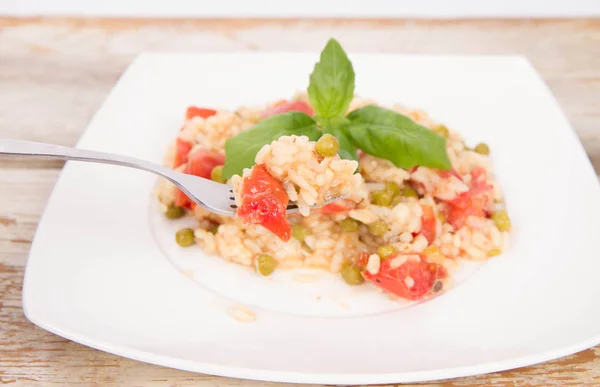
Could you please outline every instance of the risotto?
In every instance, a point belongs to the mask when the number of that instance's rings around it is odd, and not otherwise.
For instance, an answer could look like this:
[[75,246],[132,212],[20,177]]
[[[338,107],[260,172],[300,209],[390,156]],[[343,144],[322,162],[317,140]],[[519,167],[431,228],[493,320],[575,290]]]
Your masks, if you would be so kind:
[[[172,219],[187,215],[197,218],[197,228],[180,230],[176,239],[182,247],[198,244],[208,253],[252,268],[260,275],[269,275],[276,270],[303,267],[323,269],[335,273],[349,285],[376,286],[394,296],[412,300],[427,299],[450,287],[452,275],[461,260],[483,261],[500,254],[508,246],[510,225],[500,188],[493,174],[489,147],[483,143],[469,148],[459,133],[433,120],[425,112],[395,105],[384,111],[400,125],[415,125],[428,132],[422,144],[408,144],[403,150],[415,156],[412,167],[393,150],[386,157],[375,139],[361,140],[364,131],[377,127],[368,115],[380,107],[373,101],[351,95],[340,115],[348,118],[343,125],[356,125],[362,132],[324,130],[331,121],[314,126],[320,131],[314,132],[303,123],[295,134],[274,135],[257,143],[250,142],[256,149],[234,168],[230,168],[230,160],[238,160],[242,155],[232,151],[234,140],[270,122],[287,119],[312,121],[319,111],[309,92],[299,92],[289,100],[282,100],[257,108],[241,107],[234,111],[189,107],[182,128],[167,152],[164,164],[180,171],[232,185],[239,216],[225,217],[211,213],[196,205],[167,181],[160,182],[157,194],[167,217]],[[420,160],[414,146],[430,147],[439,139],[449,168],[436,167],[444,164]],[[285,215],[288,202],[298,205],[300,212]],[[329,199],[342,196],[341,200],[322,206]],[[361,130],[362,116],[371,120]],[[389,130],[388,120],[381,130]]]

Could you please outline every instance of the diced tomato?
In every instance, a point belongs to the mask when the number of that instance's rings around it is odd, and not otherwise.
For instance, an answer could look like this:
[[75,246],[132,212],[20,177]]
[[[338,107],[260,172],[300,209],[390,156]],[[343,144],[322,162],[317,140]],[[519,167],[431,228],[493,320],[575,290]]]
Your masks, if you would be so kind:
[[360,267],[361,268],[365,268],[368,262],[368,257],[369,259],[370,254],[366,252],[362,252],[359,258],[356,262],[356,266]]
[[241,218],[244,223],[251,224],[260,224],[284,241],[288,241],[291,236],[291,225],[286,216],[286,210],[289,198],[283,187],[282,183],[271,175],[263,165],[255,165],[250,176],[244,178],[242,188],[241,199],[242,203],[237,212],[237,216]]
[[471,186],[469,190],[460,194],[454,199],[448,202],[449,206],[447,221],[456,229],[462,228],[468,216],[484,217],[488,214],[486,212],[492,201],[492,186],[487,183],[487,174],[484,168],[478,167],[471,172]]
[[195,208],[195,204],[188,196],[184,194],[181,190],[177,189],[177,191],[175,199],[175,205],[179,207],[190,209],[191,209]]
[[438,170],[437,172],[440,177],[445,178],[449,178],[450,176],[454,176],[460,180],[461,181],[463,181],[462,177],[460,175],[456,170],[457,169],[452,169],[450,170]]
[[[208,150],[198,149],[188,155],[187,164],[185,168],[184,173],[204,178],[209,179],[213,168],[220,165],[223,165],[225,161],[225,156],[217,152]],[[182,192],[178,190],[176,197],[175,205],[181,207],[192,209],[195,207],[195,203]]]
[[421,229],[420,232],[428,241],[430,243],[434,242],[436,235],[436,227],[437,223],[435,215],[432,207],[427,205],[422,205]]
[[477,167],[471,171],[472,180],[471,183],[471,191],[476,194],[485,193],[489,193],[493,187],[487,183],[487,174],[486,170],[482,167]]
[[275,104],[261,113],[262,118],[266,118],[273,115],[285,113],[293,111],[301,112],[311,116],[315,113],[312,108],[306,101],[280,101]]
[[188,154],[192,148],[192,144],[177,137],[175,148],[175,153],[173,165],[173,168],[176,168],[186,163],[188,159]]
[[459,229],[465,224],[466,220],[469,216],[482,217],[486,215],[485,211],[481,211],[474,207],[465,207],[467,208],[453,207],[453,206],[448,209],[447,221],[453,226],[455,230]]
[[401,255],[395,254],[381,262],[380,270],[377,274],[373,275],[366,271],[363,272],[363,276],[377,286],[386,291],[399,297],[411,300],[420,300],[440,289],[433,289],[437,281],[446,278],[448,274],[445,268],[441,265],[427,262],[421,255],[418,260],[409,259],[399,266],[394,268],[392,263],[395,258]]
[[320,211],[323,214],[330,214],[341,213],[349,211],[354,208],[353,207],[352,202],[347,200],[340,200],[326,205],[321,208]]
[[213,168],[217,166],[224,165],[225,161],[225,156],[219,152],[201,149],[198,149],[190,154],[188,162],[184,173],[209,179]]
[[194,106],[190,106],[187,108],[186,115],[186,120],[193,119],[191,118],[198,117],[207,118],[216,114],[216,110],[204,108],[202,108]]

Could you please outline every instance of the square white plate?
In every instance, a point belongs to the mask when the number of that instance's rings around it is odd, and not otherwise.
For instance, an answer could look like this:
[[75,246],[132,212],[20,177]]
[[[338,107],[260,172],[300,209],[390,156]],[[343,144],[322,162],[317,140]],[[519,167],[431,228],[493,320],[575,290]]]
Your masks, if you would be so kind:
[[[273,381],[340,384],[354,384],[423,381],[497,371],[549,360],[585,349],[600,342],[600,288],[596,283],[600,267],[596,245],[600,230],[599,184],[587,157],[551,93],[526,60],[518,57],[445,57],[351,54],[357,76],[357,94],[389,104],[396,102],[428,111],[433,117],[462,132],[470,145],[484,140],[492,148],[495,170],[503,187],[514,226],[511,250],[488,262],[461,285],[434,300],[408,308],[382,301],[383,297],[357,291],[355,306],[336,301],[333,293],[340,280],[329,275],[313,284],[289,284],[284,276],[263,280],[248,270],[190,250],[175,249],[170,226],[156,219],[151,194],[156,178],[150,174],[118,167],[71,163],[65,167],[38,228],[26,270],[23,299],[26,316],[42,328],[94,348],[151,363],[210,374]],[[79,147],[125,154],[160,162],[167,145],[177,133],[188,104],[235,109],[238,105],[257,105],[288,96],[305,87],[317,54],[213,54],[148,54],[137,58],[121,79],[80,140]],[[243,324],[230,316],[227,310],[238,301],[250,306],[256,315],[256,321]],[[354,300],[350,292],[339,297]]]

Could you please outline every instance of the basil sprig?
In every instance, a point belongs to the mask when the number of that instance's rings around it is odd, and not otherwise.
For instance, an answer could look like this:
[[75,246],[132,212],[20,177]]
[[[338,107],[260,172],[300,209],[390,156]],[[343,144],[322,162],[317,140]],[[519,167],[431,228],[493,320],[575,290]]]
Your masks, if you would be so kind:
[[451,169],[451,164],[446,151],[446,139],[431,130],[420,125],[409,118],[393,111],[375,106],[367,106],[351,112],[348,116],[350,123],[347,127],[347,131],[353,142],[366,153],[391,161],[395,166],[406,169],[415,166],[425,166],[444,170]]
[[353,66],[340,44],[331,38],[321,53],[320,60],[315,66],[310,78],[308,89],[308,96],[315,113],[314,119],[301,112],[292,112],[270,116],[253,127],[227,140],[225,147],[226,160],[222,176],[228,178],[235,174],[241,174],[243,169],[254,165],[254,159],[261,147],[285,135],[305,135],[316,141],[324,133],[330,133],[338,139],[340,145],[339,156],[345,159],[358,160],[356,147],[374,156],[386,159],[401,168],[420,166],[447,170],[452,168],[446,149],[446,139],[432,131],[416,123],[408,117],[387,109],[374,106],[368,106],[355,110],[346,116],[346,112],[354,95],[355,77]]
[[308,89],[308,97],[318,117],[327,118],[343,117],[345,114],[354,95],[355,79],[355,75],[352,64],[340,44],[335,39],[330,39],[321,54],[320,60],[315,66],[310,78]]
[[235,174],[241,174],[244,168],[251,168],[255,163],[255,159],[256,155],[265,144],[269,144],[282,136],[291,135],[304,135],[315,141],[319,139],[321,133],[317,128],[316,122],[312,118],[305,114],[300,112],[288,112],[288,113],[273,115],[261,121],[251,128],[241,132],[234,137],[226,141],[225,147],[226,159],[223,171],[223,177],[228,178]]

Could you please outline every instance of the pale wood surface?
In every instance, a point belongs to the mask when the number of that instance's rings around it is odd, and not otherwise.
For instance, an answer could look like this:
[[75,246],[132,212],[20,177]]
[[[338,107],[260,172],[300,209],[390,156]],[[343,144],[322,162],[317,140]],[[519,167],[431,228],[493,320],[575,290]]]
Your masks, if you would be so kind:
[[[37,19],[20,20],[0,18],[0,137],[24,139],[73,145],[112,86],[134,56],[144,50],[204,51],[209,50],[295,50],[316,52],[328,37],[335,36],[343,41],[348,50],[378,52],[398,52],[450,54],[522,54],[528,57],[551,87],[583,143],[596,169],[600,170],[600,20],[488,21],[300,21],[237,20],[229,21]],[[36,226],[60,169],[62,163],[24,160],[0,160],[0,384],[24,386],[247,386],[276,385],[199,375],[140,363],[93,350],[57,337],[34,326],[24,318],[20,302],[24,264]],[[421,385],[432,386],[600,386],[600,346],[556,361],[512,371]]]

